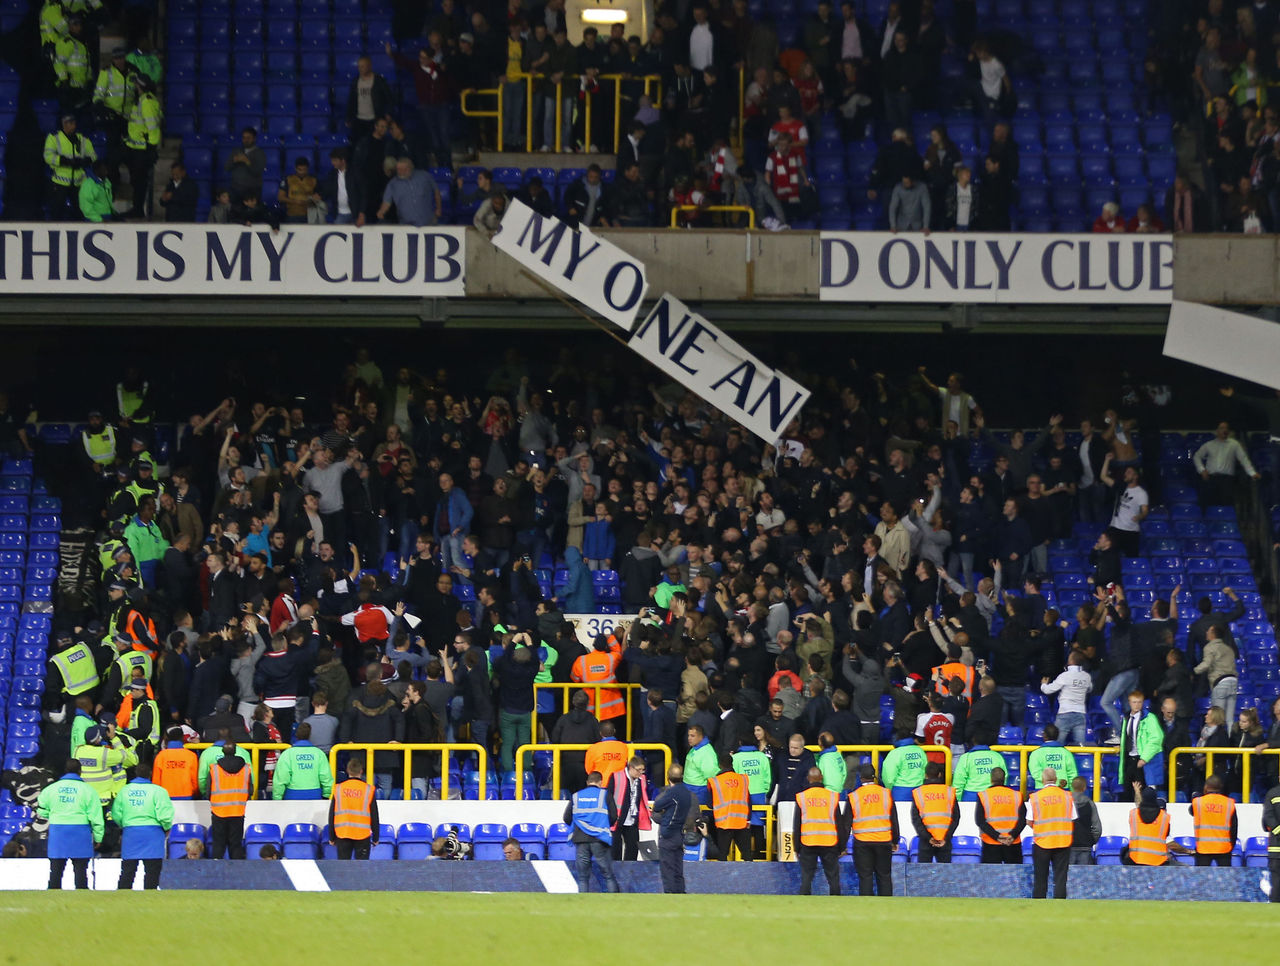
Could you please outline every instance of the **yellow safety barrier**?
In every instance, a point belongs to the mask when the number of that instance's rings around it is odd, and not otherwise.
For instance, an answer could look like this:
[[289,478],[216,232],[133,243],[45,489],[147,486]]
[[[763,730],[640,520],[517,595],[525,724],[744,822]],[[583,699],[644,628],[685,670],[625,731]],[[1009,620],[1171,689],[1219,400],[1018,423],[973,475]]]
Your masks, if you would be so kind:
[[[554,799],[560,799],[560,773],[561,769],[560,752],[584,752],[593,746],[589,744],[566,744],[532,743],[521,746],[516,752],[516,762],[522,761],[524,755],[539,751],[551,751],[553,755],[552,778],[551,790]],[[627,742],[629,755],[649,751],[662,751],[664,758],[664,769],[655,784],[664,784],[672,762],[671,750],[667,745],[658,743],[633,743]],[[518,767],[515,773],[515,801],[523,801],[524,771]]]
[[[756,804],[749,806],[753,812],[758,811],[764,813],[765,856],[764,861],[773,861],[774,836],[776,817],[776,806],[767,804]],[[741,854],[736,845],[731,845],[730,855],[737,855],[738,859],[732,859],[728,856],[723,857],[723,861],[741,861]],[[714,813],[711,805],[699,805],[700,811],[706,813]]]
[[[461,109],[464,116],[497,119],[496,151],[502,152],[505,148],[503,140],[505,107],[503,90],[509,79],[499,78],[499,87],[488,89],[466,89],[461,92]],[[620,116],[623,83],[642,81],[644,93],[654,98],[655,103],[661,101],[661,76],[656,74],[637,77],[620,74],[598,75],[597,81],[609,81],[613,83],[613,136],[611,153],[616,153],[621,140]],[[526,116],[525,149],[528,154],[534,152],[534,81],[550,79],[548,75],[540,73],[521,73],[511,80],[525,82],[525,106]],[[565,74],[555,85],[555,126],[554,145],[549,145],[558,155],[566,146],[562,143],[564,94],[563,87],[565,81],[579,82],[582,76]],[[588,89],[584,94],[584,144],[588,146],[592,143],[592,115],[593,93]],[[496,97],[496,109],[484,110],[472,107],[468,103],[468,95]],[[652,88],[657,94],[649,94]]]
[[[573,682],[542,682],[534,684],[535,708],[531,722],[531,732],[535,737],[538,732],[538,721],[537,700],[539,690],[559,690],[563,692],[562,713],[568,713],[570,709],[570,691],[575,689],[594,691],[592,709],[599,708],[601,699],[601,691],[606,690],[623,691],[625,696],[625,739],[630,742],[632,735],[632,692],[642,687],[637,683],[620,683],[598,682],[589,683]],[[617,717],[606,720],[614,721]]]
[[416,752],[439,752],[441,756],[441,800],[447,800],[449,796],[449,771],[447,757],[450,752],[477,753],[478,779],[479,783],[478,796],[482,802],[486,796],[488,768],[488,753],[481,745],[473,743],[391,743],[364,744],[346,743],[334,745],[329,754],[330,765],[336,781],[338,752],[365,752],[366,776],[372,776],[375,772],[373,757],[376,751],[391,751],[403,754],[403,793],[405,802],[411,800],[412,764],[412,754]]
[[745,104],[745,65],[740,65],[738,69],[738,121],[735,147],[741,152],[744,142]]
[[[461,91],[460,100],[461,111],[464,116],[497,120],[496,150],[503,151],[503,103],[501,85],[497,88],[485,89],[473,89],[469,88]],[[492,96],[496,98],[496,108],[492,110],[484,110],[468,106],[468,96]]]
[[1242,757],[1241,789],[1242,803],[1248,804],[1251,800],[1252,782],[1252,763],[1255,756],[1266,755],[1280,756],[1280,749],[1271,749],[1259,752],[1251,748],[1199,747],[1181,747],[1172,750],[1169,754],[1168,765],[1168,801],[1174,802],[1177,790],[1177,767],[1179,755],[1202,755],[1206,758],[1204,772],[1206,777],[1214,774],[1214,758],[1219,755],[1233,755]]
[[[257,787],[258,777],[261,773],[261,766],[260,756],[264,753],[282,751],[292,746],[284,743],[265,743],[235,742],[237,749],[242,748],[250,751],[253,788],[255,796],[262,791]],[[198,755],[203,750],[213,746],[212,742],[185,743],[184,747],[193,751]]]
[[[1090,754],[1094,759],[1094,777],[1092,795],[1093,801],[1097,802],[1101,800],[1101,783],[1097,780],[1102,774],[1102,757],[1106,755],[1114,755],[1118,753],[1118,747],[1098,747],[1073,746],[1062,749],[1073,754]],[[1019,789],[1024,798],[1026,797],[1028,781],[1028,764],[1029,755],[1042,746],[1036,745],[991,745],[991,750],[1003,753],[1017,754],[1019,758],[1019,772],[1020,780]]]
[[688,211],[709,212],[736,212],[748,214],[748,230],[755,230],[755,216],[754,209],[748,206],[736,205],[678,205],[672,207],[670,227],[674,228],[678,227],[678,218],[680,213]]
[[[878,779],[882,756],[893,750],[894,745],[836,745],[837,750],[843,755],[854,754],[870,754],[872,758],[872,765],[876,770]],[[952,754],[949,746],[919,745],[920,749],[927,752],[936,752],[944,754],[945,781],[949,784],[952,779]],[[806,749],[816,753],[821,750],[818,745],[807,745]]]

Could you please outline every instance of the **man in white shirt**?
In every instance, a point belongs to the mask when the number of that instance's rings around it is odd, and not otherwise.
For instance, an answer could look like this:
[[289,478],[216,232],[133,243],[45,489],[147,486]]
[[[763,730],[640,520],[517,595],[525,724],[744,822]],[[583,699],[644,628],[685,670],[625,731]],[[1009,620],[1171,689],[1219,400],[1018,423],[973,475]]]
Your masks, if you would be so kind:
[[897,1],[889,4],[887,11],[885,24],[882,34],[880,49],[880,58],[883,60],[893,46],[893,39],[896,32],[900,29],[901,21],[900,7]]
[[334,224],[363,224],[363,213],[355,186],[354,177],[349,167],[347,147],[333,148],[330,154],[331,170],[319,186],[319,192],[333,217]]
[[1234,505],[1237,468],[1241,468],[1255,480],[1260,479],[1260,475],[1251,462],[1242,444],[1232,436],[1229,424],[1224,421],[1218,424],[1214,438],[1203,444],[1194,454],[1193,461],[1202,481],[1200,489],[1200,507]]
[[[1141,524],[1149,512],[1149,498],[1147,492],[1141,487],[1139,470],[1132,465],[1124,468],[1123,480],[1126,485],[1117,496],[1113,515],[1109,527],[1109,534],[1113,544],[1124,557],[1135,557],[1139,554]],[[1115,487],[1115,481],[1109,474],[1111,459],[1109,454],[1100,473],[1101,480],[1107,487]]]
[[694,23],[689,34],[689,63],[692,70],[697,74],[714,64],[714,37],[708,18],[708,12],[704,4],[700,3],[693,8]]
[[1072,651],[1068,658],[1068,667],[1053,680],[1042,678],[1041,690],[1044,695],[1058,694],[1058,710],[1055,722],[1064,744],[1078,746],[1086,744],[1086,702],[1092,687],[1092,678],[1082,667],[1079,652]]
[[956,181],[951,190],[953,199],[948,211],[952,230],[966,231],[971,229],[977,214],[976,191],[972,183],[972,172],[968,166],[961,165],[955,168]]
[[841,6],[843,21],[843,30],[841,36],[841,59],[861,62],[864,55],[860,26],[857,21],[854,5],[850,2],[843,2]]

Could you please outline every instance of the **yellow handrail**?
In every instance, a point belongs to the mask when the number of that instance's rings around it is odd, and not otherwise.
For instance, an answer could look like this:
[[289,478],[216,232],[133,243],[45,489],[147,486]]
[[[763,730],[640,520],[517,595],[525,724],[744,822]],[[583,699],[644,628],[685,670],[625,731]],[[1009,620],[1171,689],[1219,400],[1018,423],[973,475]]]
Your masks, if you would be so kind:
[[[559,799],[560,785],[560,752],[586,751],[593,746],[589,744],[565,744],[531,743],[522,746],[516,750],[516,762],[523,761],[526,753],[531,754],[537,751],[549,751],[553,752],[552,783],[551,787],[553,798]],[[664,756],[664,767],[660,782],[664,784],[672,761],[671,749],[667,745],[658,743],[628,743],[628,758],[632,754],[645,751],[661,751]],[[515,799],[523,802],[524,771],[518,767],[515,773]]]
[[[772,861],[774,844],[774,824],[776,820],[776,806],[765,804],[750,805],[751,811],[759,811],[764,813],[764,832],[766,847],[765,861]],[[714,812],[711,805],[699,805],[701,812]],[[741,854],[735,845],[731,845],[730,854],[737,854],[741,861]],[[727,855],[723,857],[723,861],[735,861]]]
[[1241,780],[1242,803],[1247,804],[1251,802],[1252,768],[1252,760],[1254,755],[1280,755],[1280,749],[1270,749],[1259,752],[1251,748],[1195,747],[1181,747],[1172,750],[1169,754],[1168,773],[1168,800],[1172,802],[1176,798],[1177,760],[1181,754],[1205,755],[1205,776],[1214,775],[1213,767],[1215,755],[1234,755],[1243,756]]
[[[881,757],[894,749],[895,745],[883,744],[875,745],[838,745],[834,746],[842,755],[853,754],[865,754],[869,753],[872,757],[872,765],[875,769],[879,778]],[[931,752],[941,752],[944,756],[945,780],[949,785],[952,778],[952,755],[950,747],[946,745],[917,745],[922,751]],[[820,745],[806,745],[806,749],[812,752],[820,751]]]
[[672,207],[670,227],[674,228],[678,227],[678,219],[679,213],[688,211],[711,212],[733,212],[746,213],[748,217],[748,230],[753,230],[755,226],[755,216],[754,209],[748,206],[734,205],[677,205]]
[[[233,742],[238,749],[243,748],[249,750],[251,757],[251,765],[253,792],[255,796],[262,791],[257,786],[260,772],[260,754],[265,752],[280,751],[287,749],[292,746],[286,743],[267,743]],[[183,745],[186,749],[198,752],[211,747],[216,743],[210,742],[194,742]]]
[[742,150],[744,142],[745,104],[745,65],[739,65],[738,70],[738,121],[736,142],[735,146],[738,150]]
[[[658,101],[661,96],[661,76],[656,74],[637,76],[619,74],[597,75],[597,81],[609,81],[613,83],[613,128],[612,153],[617,153],[620,142],[621,88],[625,82],[643,81],[644,93],[648,95],[652,86],[656,88]],[[550,75],[534,72],[516,74],[509,80],[525,82],[526,120],[525,148],[527,153],[534,152],[534,82],[538,80],[550,80]],[[555,129],[553,151],[558,154],[564,149],[562,137],[564,92],[563,87],[565,80],[580,81],[582,74],[563,74],[560,80],[555,82]],[[496,91],[476,91],[482,94],[497,93],[498,105],[496,112],[468,112],[466,104],[467,91],[463,91],[463,114],[469,116],[497,118],[499,127],[497,150],[503,151],[502,133],[504,108],[501,87]],[[592,142],[592,118],[593,92],[589,89],[584,92],[584,145],[589,148]],[[508,78],[500,78],[500,85],[506,85]]]
[[[465,89],[460,92],[460,103],[461,111],[464,116],[480,118],[497,118],[497,131],[496,148],[500,153],[503,149],[503,115],[502,80],[498,88],[486,89]],[[468,107],[468,95],[496,97],[497,107],[493,110],[484,110]]]
[[625,693],[626,708],[625,713],[626,730],[625,739],[630,741],[632,734],[632,692],[642,686],[637,683],[601,682],[584,683],[578,682],[540,682],[534,684],[535,707],[531,723],[531,733],[536,736],[538,732],[538,720],[537,699],[539,689],[548,690],[561,690],[564,694],[562,713],[568,713],[570,709],[570,691],[574,689],[587,689],[594,692],[591,708],[593,712],[600,706],[600,694],[602,690],[619,690]]
[[330,765],[335,777],[338,771],[337,760],[338,753],[345,751],[365,752],[366,776],[372,776],[375,772],[373,758],[375,751],[395,751],[403,754],[403,794],[405,802],[411,800],[412,768],[412,756],[413,752],[436,751],[441,753],[441,800],[447,800],[449,792],[449,771],[447,757],[450,752],[478,753],[479,799],[485,800],[488,770],[488,753],[481,745],[474,743],[393,743],[343,743],[334,745],[329,754]]
[[[1094,777],[1092,795],[1094,802],[1101,801],[1101,784],[1097,779],[1102,775],[1102,765],[1101,760],[1104,755],[1118,755],[1118,747],[1102,747],[1072,746],[1063,748],[1065,752],[1087,754],[1094,758]],[[1017,753],[1019,758],[1020,793],[1026,798],[1028,779],[1028,756],[1042,746],[1038,745],[991,745],[991,750],[1003,753]]]

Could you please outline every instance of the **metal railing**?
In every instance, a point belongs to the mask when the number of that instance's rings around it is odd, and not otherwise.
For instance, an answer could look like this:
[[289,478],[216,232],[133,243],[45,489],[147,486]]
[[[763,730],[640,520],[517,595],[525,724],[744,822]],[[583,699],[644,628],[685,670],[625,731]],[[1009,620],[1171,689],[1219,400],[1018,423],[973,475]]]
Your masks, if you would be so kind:
[[[764,817],[763,823],[765,842],[765,856],[764,861],[773,861],[775,838],[776,806],[767,804],[756,804],[750,806],[751,811],[762,813]],[[734,854],[738,855],[737,861],[741,861],[741,854],[736,845],[731,844],[729,854],[722,857],[722,861],[736,861],[729,857]],[[713,807],[709,805],[699,805],[700,812],[713,814]]]
[[[1101,801],[1101,783],[1097,780],[1102,774],[1102,756],[1118,754],[1118,747],[1105,747],[1071,746],[1061,749],[1065,752],[1073,754],[1088,754],[1094,758],[1094,779],[1092,783],[1092,797],[1095,802]],[[1042,745],[991,745],[991,750],[1004,754],[1018,754],[1019,790],[1025,800],[1027,792],[1028,778],[1028,757]]]
[[[463,116],[481,119],[497,119],[496,150],[500,152],[503,150],[503,111],[501,86],[500,88],[478,89],[470,88],[460,91],[460,108]],[[492,111],[469,106],[468,101],[469,96],[484,97],[495,97],[497,106]]]
[[[403,800],[411,800],[412,788],[412,754],[416,752],[439,752],[441,756],[441,800],[448,800],[450,784],[447,756],[452,752],[478,753],[478,800],[485,800],[488,770],[488,753],[481,745],[473,743],[383,743],[379,744],[343,743],[332,746],[328,756],[331,769],[336,781],[338,754],[342,752],[365,752],[365,776],[371,776],[375,773],[373,755],[380,751],[394,751],[403,755]],[[284,751],[292,746],[288,744],[237,742],[236,747],[249,750],[255,784],[259,771],[261,753]],[[186,743],[185,748],[198,752],[212,746],[211,742]]]
[[329,754],[330,765],[336,780],[338,753],[343,752],[365,752],[365,774],[370,777],[375,773],[374,754],[381,751],[391,751],[403,754],[403,800],[410,801],[412,796],[412,755],[416,752],[439,752],[441,756],[441,800],[448,800],[450,785],[449,769],[447,757],[451,752],[476,753],[478,757],[478,799],[483,802],[486,797],[488,769],[488,753],[481,745],[474,743],[392,743],[371,744],[361,743],[344,743],[334,745]]
[[674,228],[678,227],[678,219],[681,212],[732,212],[745,213],[748,217],[748,230],[755,230],[755,210],[749,206],[737,205],[674,205],[671,210],[670,227]]
[[[510,83],[519,82],[525,84],[525,152],[534,153],[534,110],[535,96],[535,81],[550,81],[550,76],[542,73],[522,73],[510,78],[501,77],[497,88],[467,89],[461,92],[461,110],[464,116],[485,119],[497,119],[496,151],[502,152],[508,148],[504,143],[505,109],[504,89]],[[656,102],[661,100],[661,76],[656,74],[637,77],[623,74],[598,75],[597,82],[612,82],[613,122],[611,153],[616,153],[621,140],[621,111],[623,86],[627,83],[642,82],[644,94],[652,97]],[[580,82],[582,75],[564,74],[559,81],[554,81],[555,119],[554,143],[550,146],[557,155],[567,146],[562,143],[565,99],[573,100],[576,95],[564,93],[565,81],[571,80],[576,84]],[[593,99],[598,96],[589,89],[584,91],[583,142],[588,148],[592,142]],[[470,95],[496,98],[496,109],[489,110],[472,107],[467,100]]]
[[1168,801],[1174,801],[1177,793],[1177,767],[1179,757],[1185,755],[1203,755],[1205,759],[1204,774],[1209,777],[1214,774],[1214,758],[1220,755],[1237,756],[1242,758],[1241,769],[1241,801],[1245,804],[1251,803],[1252,779],[1252,763],[1255,756],[1269,755],[1280,756],[1280,749],[1271,749],[1259,752],[1251,748],[1195,747],[1183,747],[1174,749],[1169,753],[1168,766]]
[[[249,751],[251,758],[251,777],[252,793],[255,797],[263,790],[258,787],[258,777],[261,773],[261,754],[272,752],[280,752],[292,746],[284,743],[267,743],[233,742],[238,749],[245,749]],[[194,742],[184,744],[185,748],[194,752],[199,756],[199,752],[214,746],[214,742]]]
[[538,717],[537,700],[539,690],[559,690],[563,692],[562,713],[568,713],[570,709],[570,692],[576,689],[592,691],[590,708],[593,714],[600,707],[601,691],[612,690],[624,692],[625,704],[625,740],[630,741],[632,734],[632,692],[642,687],[639,683],[599,682],[586,683],[576,682],[540,682],[534,684],[535,707],[531,723],[531,733],[536,736],[538,732]]
[[[560,799],[561,752],[584,752],[594,746],[590,744],[565,744],[531,743],[519,747],[516,752],[516,762],[523,761],[524,755],[540,751],[548,751],[553,753],[551,792],[553,799]],[[658,784],[664,783],[672,762],[672,751],[667,745],[658,743],[627,743],[628,759],[632,754],[648,751],[662,751],[664,759],[664,768]],[[524,771],[518,766],[515,773],[515,801],[523,801],[524,779]]]
[[[882,757],[894,749],[894,745],[887,744],[869,745],[838,745],[834,746],[842,755],[855,754],[870,754],[872,759],[871,764],[875,768],[878,779],[880,775]],[[950,784],[952,777],[952,754],[949,746],[917,745],[919,749],[926,752],[936,752],[944,755],[945,781]],[[806,749],[812,752],[817,752],[821,750],[819,745],[805,745]]]

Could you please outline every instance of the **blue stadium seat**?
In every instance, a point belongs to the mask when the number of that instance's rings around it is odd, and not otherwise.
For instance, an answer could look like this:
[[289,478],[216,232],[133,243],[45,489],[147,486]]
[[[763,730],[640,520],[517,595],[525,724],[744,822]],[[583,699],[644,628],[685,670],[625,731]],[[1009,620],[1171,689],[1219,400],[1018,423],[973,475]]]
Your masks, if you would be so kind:
[[197,839],[207,845],[209,838],[208,828],[199,824],[191,824],[177,823],[172,826],[169,833],[168,858],[173,859],[181,859],[185,854],[186,842],[190,839]]
[[393,825],[382,823],[380,827],[378,844],[371,847],[369,859],[383,861],[395,859],[395,851],[396,831]]
[[426,860],[431,856],[432,829],[430,825],[425,823],[407,823],[400,826],[396,837],[397,843],[397,855],[399,860]]
[[288,824],[284,831],[282,841],[283,858],[314,859],[319,857],[320,831],[316,825],[303,823]]
[[247,857],[255,859],[259,857],[258,852],[261,846],[269,844],[279,848],[281,844],[281,831],[279,825],[267,823],[254,823],[245,828],[244,843]]
[[1120,857],[1122,849],[1127,846],[1128,842],[1127,838],[1122,836],[1103,836],[1096,845],[1095,852],[1097,865],[1121,865]]
[[981,840],[976,836],[955,836],[953,840],[952,864],[979,864],[981,860]]
[[576,849],[571,842],[572,826],[558,822],[549,828],[547,838],[548,845],[547,858],[551,860],[566,861],[574,861],[576,857]]
[[547,854],[547,838],[546,831],[541,824],[533,823],[521,823],[511,827],[510,833],[520,844],[526,855],[538,859],[544,859]]

